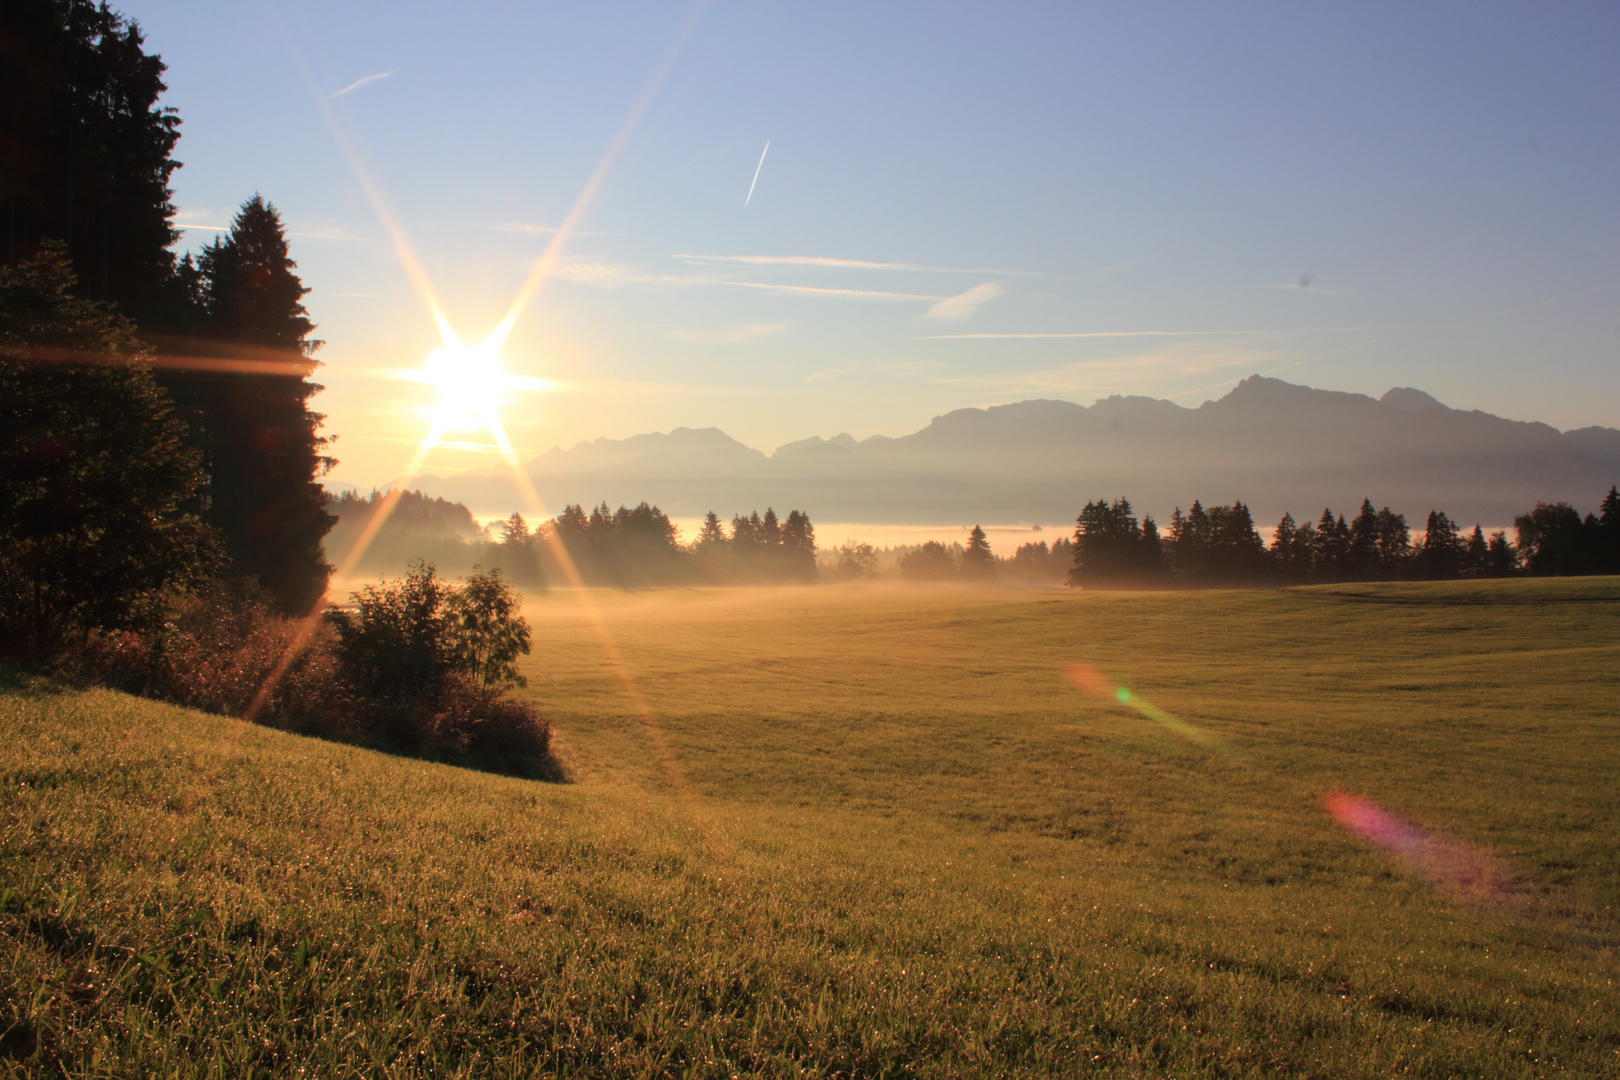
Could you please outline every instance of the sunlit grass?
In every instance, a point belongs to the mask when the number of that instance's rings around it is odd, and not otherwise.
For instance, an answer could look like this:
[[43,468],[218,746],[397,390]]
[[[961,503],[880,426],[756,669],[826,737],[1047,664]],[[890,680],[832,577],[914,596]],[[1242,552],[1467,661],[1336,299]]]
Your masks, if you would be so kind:
[[[1620,581],[1606,580],[1145,595],[826,589],[676,591],[531,598],[530,692],[547,705],[576,783],[546,786],[372,754],[95,691],[69,691],[15,678],[0,698],[0,919],[2,1060],[23,1074],[411,1075],[1076,1075],[1526,1076],[1620,1072],[1615,906],[1620,896]],[[1450,901],[1332,822],[1321,798],[1342,788],[1491,853],[1517,875],[1513,896],[1489,908]],[[1080,661],[1233,750],[1223,756],[1067,680]],[[589,619],[603,618],[651,709],[651,722],[632,710]]]

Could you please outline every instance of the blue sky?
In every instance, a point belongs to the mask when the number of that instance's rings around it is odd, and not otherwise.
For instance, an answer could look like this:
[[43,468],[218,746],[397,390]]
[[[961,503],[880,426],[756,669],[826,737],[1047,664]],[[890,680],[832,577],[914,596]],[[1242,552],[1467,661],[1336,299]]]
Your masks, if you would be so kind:
[[[1422,387],[1449,404],[1570,427],[1620,422],[1620,6],[1604,5],[746,4],[717,0],[704,9],[565,248],[560,266],[502,349],[507,368],[553,387],[512,399],[502,413],[524,456],[582,439],[711,424],[762,450],[813,434],[905,434],[950,409],[1047,396],[1086,403],[1112,393],[1143,393],[1196,406],[1252,372],[1376,396],[1394,384]],[[692,10],[690,4],[197,4],[143,0],[125,6],[169,65],[167,101],[184,119],[175,194],[193,248],[257,190],[282,210],[322,339],[323,409],[343,463],[333,479],[365,486],[396,477],[426,430],[431,389],[387,375],[418,364],[439,339],[328,119],[328,112],[402,225],[459,332],[474,341],[489,332],[600,160]],[[492,463],[471,434],[427,463],[436,472]]]

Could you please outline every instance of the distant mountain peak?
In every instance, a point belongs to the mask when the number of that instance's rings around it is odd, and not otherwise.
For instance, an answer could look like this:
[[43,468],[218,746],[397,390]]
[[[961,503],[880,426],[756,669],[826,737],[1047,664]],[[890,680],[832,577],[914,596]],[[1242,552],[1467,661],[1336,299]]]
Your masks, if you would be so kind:
[[1381,403],[1400,412],[1416,414],[1438,409],[1443,410],[1448,409],[1445,405],[1427,393],[1414,388],[1403,387],[1389,389],[1380,399]]

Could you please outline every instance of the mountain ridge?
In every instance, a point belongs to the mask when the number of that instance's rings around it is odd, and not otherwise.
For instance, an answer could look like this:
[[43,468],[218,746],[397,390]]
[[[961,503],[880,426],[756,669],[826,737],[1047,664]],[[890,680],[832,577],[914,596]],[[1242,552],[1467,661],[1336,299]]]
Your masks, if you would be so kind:
[[[1314,518],[1324,505],[1349,513],[1365,496],[1417,518],[1437,508],[1462,521],[1502,525],[1541,499],[1590,508],[1620,476],[1620,430],[1595,426],[1564,432],[1542,423],[1450,408],[1420,389],[1398,386],[1380,397],[1321,390],[1255,374],[1221,397],[1192,408],[1149,397],[1114,395],[1086,405],[1046,398],[949,411],[908,435],[801,439],[764,454],[715,428],[688,428],[556,447],[521,464],[553,513],[565,503],[653,501],[675,517],[797,506],[823,521],[928,524],[974,521],[1046,523],[1071,519],[1089,499],[1125,496],[1162,519],[1176,506],[1243,499],[1263,521],[1287,512]],[[406,486],[465,502],[481,513],[503,513],[524,504],[505,466],[442,477],[423,477]]]

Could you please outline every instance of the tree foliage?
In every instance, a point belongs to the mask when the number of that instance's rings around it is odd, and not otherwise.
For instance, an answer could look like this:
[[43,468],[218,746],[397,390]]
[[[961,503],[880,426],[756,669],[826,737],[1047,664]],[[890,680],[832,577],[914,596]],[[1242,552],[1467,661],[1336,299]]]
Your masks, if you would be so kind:
[[196,454],[182,444],[182,430],[145,362],[150,358],[128,322],[108,305],[75,298],[72,272],[62,247],[47,244],[32,260],[0,271],[0,591],[6,637],[37,656],[52,652],[68,633],[138,625],[152,614],[156,594],[200,580],[216,565],[214,537],[195,515],[183,509],[202,482]]
[[201,452],[209,481],[202,507],[205,519],[221,531],[234,573],[258,578],[285,612],[308,611],[325,592],[330,569],[323,556],[322,541],[336,520],[328,511],[319,478],[336,462],[324,453],[329,441],[318,433],[323,416],[310,410],[308,400],[323,388],[307,380],[316,365],[310,358],[322,343],[309,337],[314,328],[301,301],[308,291],[298,279],[276,208],[255,194],[234,217],[230,232],[205,249],[199,264],[198,315],[190,337],[160,337],[165,363],[162,379],[191,430],[191,441]]
[[9,0],[0,6],[0,158],[6,165],[0,195],[0,229],[4,229],[3,261],[10,265],[31,257],[47,239],[65,243],[83,297],[115,303],[144,326],[164,324],[178,303],[173,245],[180,235],[172,226],[171,175],[180,165],[169,156],[179,138],[180,122],[173,109],[158,106],[165,66],[157,55],[146,53],[140,27],[104,5],[84,0]]

